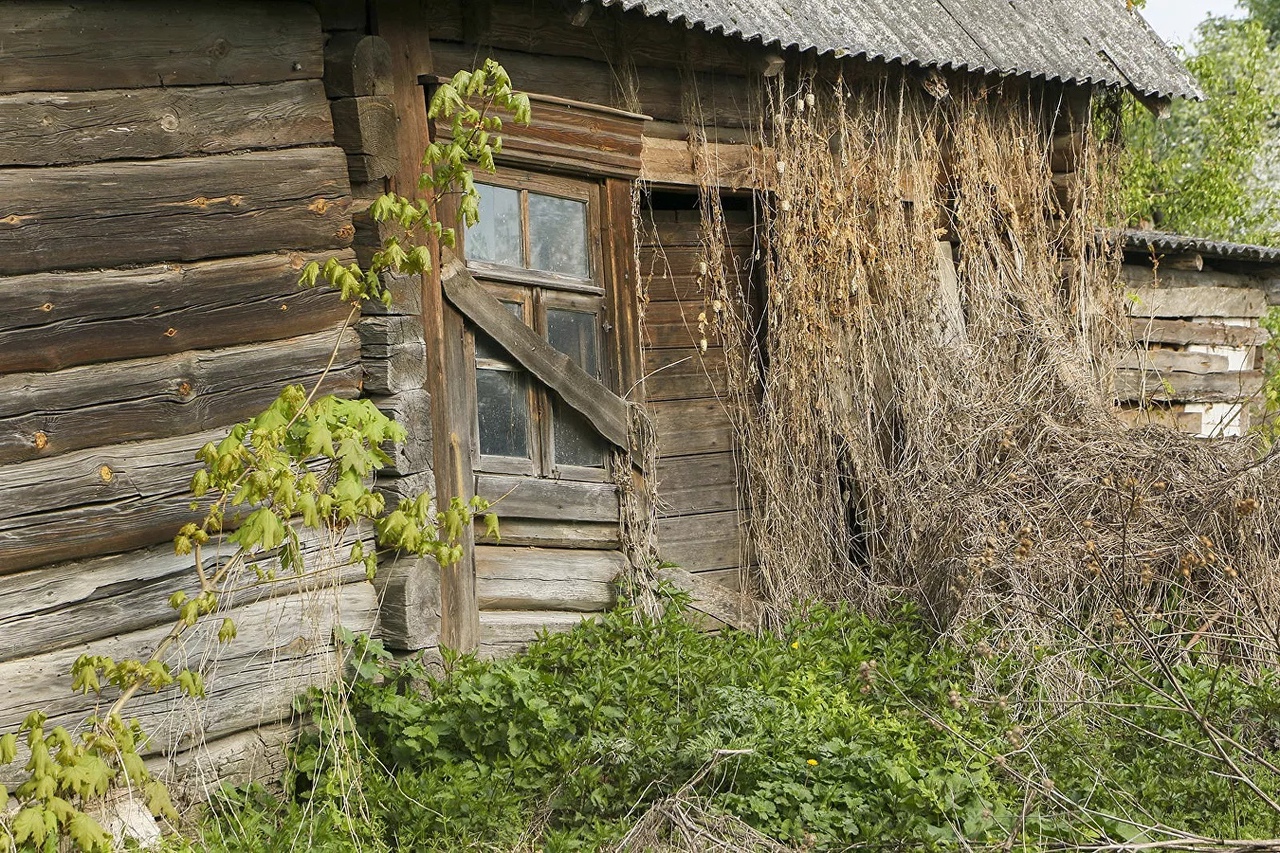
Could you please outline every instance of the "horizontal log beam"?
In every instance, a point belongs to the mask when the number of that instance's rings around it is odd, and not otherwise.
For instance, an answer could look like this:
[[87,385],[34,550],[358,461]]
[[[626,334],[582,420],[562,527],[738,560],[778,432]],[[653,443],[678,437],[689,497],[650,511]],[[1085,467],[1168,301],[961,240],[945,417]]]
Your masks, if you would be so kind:
[[1208,287],[1166,288],[1147,288],[1133,288],[1129,292],[1129,313],[1132,317],[1167,319],[1204,317],[1209,318],[1260,318],[1267,310],[1266,296],[1261,291],[1243,288]]
[[500,519],[513,518],[611,523],[617,525],[619,518],[619,500],[617,487],[611,483],[596,483],[488,474],[481,473],[476,476],[476,495],[489,500]]
[[[356,397],[360,387],[359,341],[354,331],[348,330],[340,339],[333,331],[260,344],[77,367],[51,373],[25,373],[0,376],[0,465],[111,444],[124,436],[135,441],[192,433],[232,424],[256,414],[273,401],[283,386],[298,383],[310,388],[324,376],[321,392]],[[336,350],[336,357],[326,376],[326,364]]]
[[136,0],[71,4],[60,0],[35,0],[4,4],[4,42],[0,55],[5,71],[0,77],[1,92],[83,90],[260,83],[321,77],[323,69],[323,37],[314,5],[302,2],[273,2],[267,5],[253,0],[229,0],[191,5],[155,0]]
[[615,580],[627,569],[626,557],[619,551],[596,551],[477,545],[475,549],[477,600],[481,610],[558,610],[590,612],[607,610],[616,600]]
[[1237,402],[1251,399],[1261,392],[1264,377],[1261,371],[1247,371],[1204,375],[1178,371],[1156,372],[1123,369],[1115,371],[1117,395],[1122,401],[1150,400],[1164,402]]
[[168,261],[184,261],[292,249],[344,248],[354,234],[348,215],[351,202],[345,155],[338,148],[312,148],[145,162],[105,163],[82,166],[0,170],[0,275]]
[[116,160],[147,159],[332,143],[333,129],[324,90],[319,81],[307,80],[264,85],[181,88],[114,89],[85,92],[28,93],[0,96],[0,166],[22,165],[41,166]]
[[206,261],[185,265],[169,264],[128,269],[59,273],[40,273],[0,278],[0,299],[6,307],[0,314],[0,373],[55,370],[94,362],[145,357],[292,337],[337,327],[350,310],[326,288],[300,289],[297,280],[305,263],[334,257],[346,264],[355,257],[348,249],[338,252],[274,254]]
[[1235,325],[1206,319],[1197,321],[1165,320],[1135,318],[1130,321],[1133,340],[1143,343],[1192,344],[1237,347],[1259,346],[1268,342],[1272,336],[1267,330],[1256,325],[1250,326]]

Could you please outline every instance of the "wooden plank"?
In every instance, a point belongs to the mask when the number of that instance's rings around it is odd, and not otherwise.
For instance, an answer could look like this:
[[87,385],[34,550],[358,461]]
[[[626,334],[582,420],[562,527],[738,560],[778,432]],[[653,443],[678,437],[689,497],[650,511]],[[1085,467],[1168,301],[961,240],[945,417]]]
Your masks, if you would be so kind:
[[766,613],[765,605],[741,593],[736,593],[709,579],[697,576],[678,568],[659,568],[654,576],[692,594],[689,609],[740,630],[757,631],[763,624]]
[[645,136],[643,141],[640,176],[645,183],[673,186],[698,187],[705,183],[732,190],[742,189],[767,190],[770,185],[770,175],[758,167],[769,155],[749,145],[715,142],[708,143],[704,151],[698,151],[689,142]]
[[325,47],[324,88],[327,95],[332,98],[371,96],[391,96],[394,92],[393,59],[390,45],[382,38],[359,32],[341,32],[333,35]]
[[525,647],[543,632],[564,633],[572,630],[584,621],[596,618],[583,612],[566,611],[499,611],[491,610],[480,613],[481,646],[516,646]]
[[1235,325],[1206,319],[1189,321],[1181,320],[1162,320],[1133,318],[1130,322],[1133,339],[1141,343],[1194,344],[1240,347],[1259,346],[1269,341],[1271,336],[1267,330],[1255,325]]
[[475,493],[493,503],[500,520],[508,518],[538,519],[569,522],[596,522],[617,524],[619,517],[619,500],[617,487],[613,483],[585,482],[489,474],[481,473],[476,476]]
[[651,403],[649,408],[657,430],[660,457],[667,458],[728,451],[734,446],[733,426],[724,402],[714,399],[685,401],[664,401]]
[[61,0],[32,0],[5,4],[0,31],[4,35],[0,58],[6,73],[0,78],[0,92],[82,90],[259,83],[319,78],[323,68],[323,42],[318,17],[312,3],[284,1],[265,4],[251,0],[221,0],[217,3],[177,4],[163,0],[129,0],[125,2],[68,3]]
[[[556,548],[612,550],[621,547],[618,522],[597,522],[565,521],[553,519],[529,519],[507,516],[502,505],[495,509],[499,516],[500,524],[500,544],[512,546],[530,546]],[[482,521],[476,521],[475,534],[478,541],[483,540],[486,531]]]
[[58,457],[29,461],[0,467],[0,574],[71,559],[120,552],[169,540],[181,525],[199,516],[189,508],[188,482],[198,466],[194,454],[205,443],[225,438],[226,429],[190,435],[72,452]]
[[433,431],[430,394],[424,390],[418,389],[401,392],[390,396],[371,398],[379,410],[405,428],[408,434],[404,442],[390,442],[382,447],[391,458],[391,463],[383,470],[387,475],[406,476],[431,470],[433,461]]
[[153,756],[146,760],[147,768],[165,781],[177,809],[183,814],[186,804],[196,805],[207,802],[210,792],[225,782],[234,785],[246,785],[253,782],[265,784],[282,778],[290,765],[289,746],[297,736],[297,728],[290,723],[263,726],[199,743],[175,755]]
[[[689,349],[696,352],[700,338],[698,326],[698,316],[706,310],[701,298],[683,302],[651,302],[645,307],[642,337],[646,350],[671,349]],[[709,344],[717,343],[715,334],[708,334]]]
[[0,376],[0,464],[50,457],[80,449],[108,445],[124,437],[136,441],[202,431],[231,424],[254,415],[271,403],[286,384],[300,383],[310,388],[321,378],[331,354],[338,353],[320,391],[354,398],[360,391],[359,340],[350,329],[339,339],[332,331],[267,343],[78,367],[51,373],[25,373]]
[[345,157],[337,148],[314,148],[143,162],[93,164],[86,166],[0,170],[0,274],[196,259],[290,249],[337,248],[349,244],[353,231],[349,221],[350,194]]
[[1116,410],[1117,417],[1128,426],[1133,427],[1156,425],[1194,435],[1202,432],[1203,422],[1203,413],[1199,411],[1187,412],[1182,405],[1175,405],[1169,406],[1157,406],[1123,407]]
[[1129,289],[1129,314],[1134,317],[1151,318],[1188,318],[1207,317],[1256,318],[1265,314],[1267,307],[1265,294],[1258,290],[1217,287],[1201,287],[1169,289],[1148,287]]
[[742,502],[737,483],[737,469],[733,454],[721,453],[659,461],[656,490],[659,500],[660,516],[682,515],[692,513],[704,513],[738,509]]
[[144,159],[323,144],[333,142],[333,128],[323,87],[317,80],[306,80],[264,85],[175,88],[117,89],[83,92],[25,93],[0,96],[0,166],[22,165],[43,166],[111,160]]
[[1116,363],[1119,369],[1145,370],[1161,374],[1165,372],[1178,371],[1201,374],[1226,373],[1230,371],[1230,361],[1226,356],[1199,352],[1184,352],[1165,350],[1144,350],[1125,355]]
[[[695,355],[665,359],[658,357],[650,359],[655,353],[646,353],[646,365],[654,365],[647,373],[646,386],[646,397],[651,401],[687,401],[725,398],[728,393],[727,370],[722,352],[710,349],[705,356]],[[678,355],[678,351],[656,351],[657,353]]]
[[660,518],[658,529],[658,552],[660,557],[692,572],[740,567],[745,562],[745,520],[740,512],[726,511]]
[[606,289],[606,309],[612,333],[605,338],[612,356],[606,361],[614,367],[616,382],[625,398],[634,402],[643,402],[643,375],[639,321],[638,271],[636,261],[636,225],[632,207],[632,183],[609,178],[603,192],[606,209],[605,233],[609,236],[604,242],[607,264],[612,271],[609,280],[613,285]]
[[447,253],[441,276],[442,288],[447,299],[536,378],[552,390],[568,405],[588,420],[599,433],[617,447],[628,448],[630,415],[627,403],[580,367],[566,355],[556,350],[529,327],[505,310],[500,302],[472,277],[460,260]]
[[[129,717],[138,719],[151,738],[148,753],[169,751],[289,717],[293,698],[308,686],[334,679],[341,671],[332,643],[333,626],[338,623],[356,632],[370,631],[376,623],[377,599],[371,584],[361,583],[258,602],[226,613],[237,622],[238,638],[223,647],[216,640],[221,618],[205,619],[168,658],[171,666],[198,667],[204,675],[207,698],[195,700],[180,698],[171,690],[155,694],[141,691],[128,706]],[[70,667],[81,654],[106,655],[117,659],[147,655],[169,629],[165,625],[0,664],[0,729],[13,730],[29,712],[40,709],[50,715],[49,725],[77,726],[90,711],[115,697],[114,688],[106,688],[101,699],[72,692]],[[12,782],[12,765],[0,783]]]
[[[200,588],[191,557],[176,556],[170,543],[143,550],[0,575],[0,624],[5,624],[5,642],[0,649],[0,661],[28,656],[171,623],[174,613],[168,602],[170,594],[180,589],[193,596]],[[309,574],[299,578],[280,571],[280,580],[228,594],[224,603],[238,606],[262,599],[364,580],[364,568],[346,565],[347,550],[356,537],[349,531],[333,542],[327,533],[301,532],[303,558]],[[210,564],[234,551],[234,545],[218,546],[216,542],[205,548]],[[255,561],[264,572],[279,572],[278,559],[268,555]],[[373,544],[368,533],[362,536],[368,546]]]
[[1206,375],[1176,371],[1157,373],[1128,369],[1116,370],[1117,395],[1122,401],[1149,400],[1165,402],[1233,402],[1251,399],[1260,393],[1264,379],[1262,371],[1247,371]]
[[349,155],[359,155],[360,165],[358,179],[365,182],[395,175],[399,168],[399,153],[396,135],[397,119],[395,101],[389,96],[366,96],[338,99],[331,102],[335,142]]
[[625,571],[626,561],[621,552],[531,548],[476,545],[477,602],[482,610],[552,610],[594,612],[607,610],[616,600],[615,580]]
[[313,254],[275,254],[201,262],[189,265],[162,265],[123,270],[37,274],[0,278],[0,297],[7,309],[0,313],[0,372],[49,371],[97,361],[145,357],[295,336],[337,327],[349,309],[328,289],[299,290],[298,275],[305,262],[335,257],[347,263],[354,257],[349,251]]

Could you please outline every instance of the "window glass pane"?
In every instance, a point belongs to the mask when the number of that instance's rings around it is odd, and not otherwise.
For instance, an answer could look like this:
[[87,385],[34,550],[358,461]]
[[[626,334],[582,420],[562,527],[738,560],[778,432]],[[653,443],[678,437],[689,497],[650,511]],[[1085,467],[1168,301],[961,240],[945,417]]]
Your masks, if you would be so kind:
[[598,379],[600,378],[600,368],[597,333],[598,323],[596,314],[579,311],[548,308],[546,313],[548,341],[554,348],[567,355],[589,374]]
[[[477,329],[475,335],[475,352],[477,359],[482,359],[502,361],[509,361],[509,354],[494,342],[492,338]],[[503,301],[501,304],[512,314],[523,321],[523,307],[520,303]]]
[[603,439],[582,415],[557,400],[554,409],[554,429],[555,461],[557,465],[570,465],[592,467],[604,467],[606,445]]
[[468,259],[518,267],[523,267],[522,238],[519,191],[477,183],[476,188],[480,195],[479,210],[479,223],[467,229],[465,246]]
[[586,202],[532,193],[528,195],[531,265],[533,269],[585,278],[589,277],[586,218]]
[[529,421],[528,396],[523,375],[515,371],[477,368],[476,374],[480,454],[529,458]]

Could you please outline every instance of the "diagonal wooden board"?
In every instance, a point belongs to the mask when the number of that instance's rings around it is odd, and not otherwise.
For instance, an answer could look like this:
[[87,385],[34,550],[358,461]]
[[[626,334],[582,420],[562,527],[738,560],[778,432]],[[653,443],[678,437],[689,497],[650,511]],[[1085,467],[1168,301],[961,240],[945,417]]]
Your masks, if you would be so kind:
[[503,308],[502,304],[479,284],[457,257],[444,249],[442,253],[441,283],[446,297],[464,316],[487,334],[527,371],[554,391],[569,406],[585,417],[603,437],[616,446],[625,449],[629,446],[629,404],[540,337],[530,328]]

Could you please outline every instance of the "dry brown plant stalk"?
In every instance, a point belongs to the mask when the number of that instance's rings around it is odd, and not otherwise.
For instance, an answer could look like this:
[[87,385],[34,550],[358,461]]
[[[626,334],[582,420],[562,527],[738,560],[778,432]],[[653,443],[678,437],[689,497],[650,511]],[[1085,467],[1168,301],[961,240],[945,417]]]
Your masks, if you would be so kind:
[[[723,250],[719,194],[709,163],[703,193],[706,304],[726,351],[761,591],[771,602],[841,601],[881,614],[905,597],[918,602],[941,631],[978,619],[997,627],[1005,644],[1026,653],[1063,636],[1064,617],[1083,639],[1148,655],[1199,649],[1253,671],[1280,660],[1280,542],[1277,466],[1251,440],[1202,441],[1159,428],[1127,429],[1116,420],[1109,379],[1125,330],[1118,250],[1104,239],[1110,152],[1091,130],[1089,108],[1009,80],[993,86],[904,73],[872,83],[810,78],[779,85],[773,94],[759,171],[770,176],[763,204],[765,316],[758,331]],[[1075,174],[1053,175],[1051,157],[1055,125],[1084,131]]]

